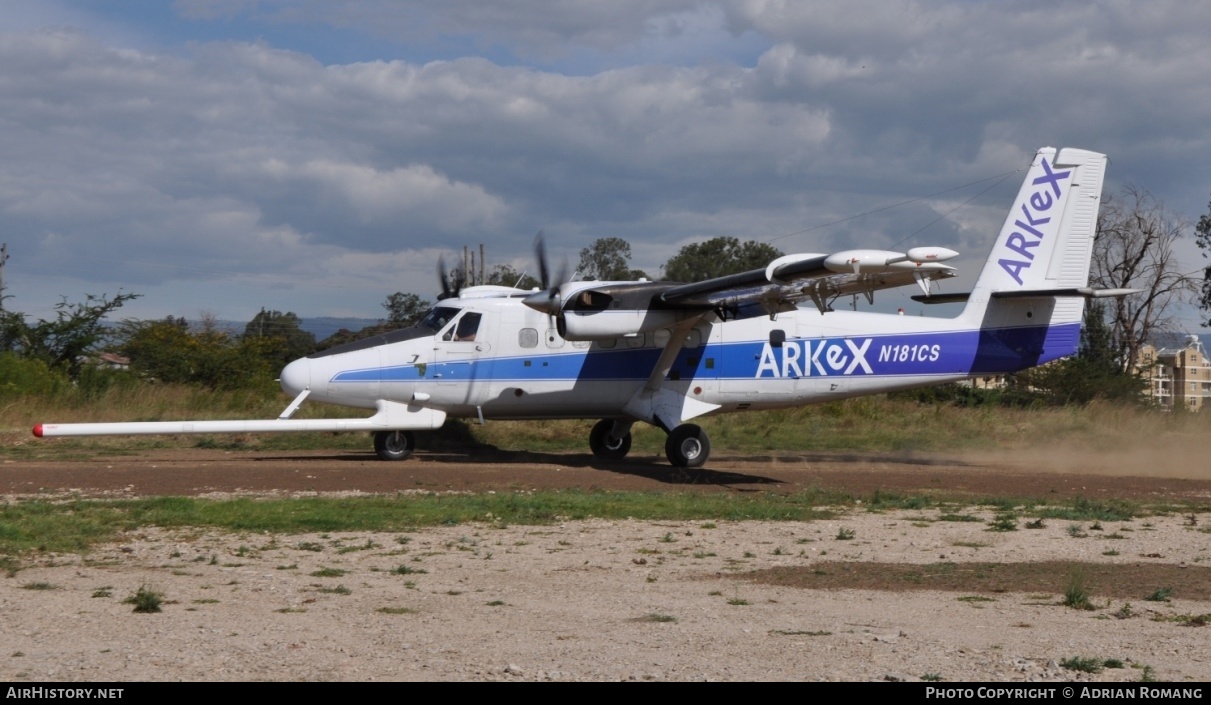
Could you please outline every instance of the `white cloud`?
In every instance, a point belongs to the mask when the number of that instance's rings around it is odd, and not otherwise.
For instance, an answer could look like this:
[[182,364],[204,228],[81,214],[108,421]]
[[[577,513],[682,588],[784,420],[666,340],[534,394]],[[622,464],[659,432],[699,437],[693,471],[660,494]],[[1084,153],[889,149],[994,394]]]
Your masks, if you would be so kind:
[[[293,282],[314,313],[376,303],[411,280],[431,291],[436,251],[487,242],[493,261],[528,262],[533,232],[545,226],[554,254],[574,255],[596,237],[619,235],[633,242],[637,266],[653,270],[685,242],[720,235],[769,239],[786,250],[895,243],[992,184],[983,180],[1023,166],[1039,145],[1078,146],[1110,153],[1110,185],[1132,180],[1190,216],[1204,212],[1208,188],[1204,155],[1211,146],[1211,53],[1204,38],[1211,7],[1173,2],[918,3],[902,1],[827,3],[766,0],[631,0],[622,3],[574,2],[449,3],[184,0],[174,7],[211,33],[225,26],[302,28],[318,36],[330,29],[441,47],[450,60],[377,60],[339,65],[265,41],[208,41],[189,44],[115,41],[122,23],[77,12],[58,15],[78,29],[37,30],[0,23],[0,154],[0,226],[15,256],[5,278],[78,276],[83,286],[169,286],[172,279]],[[979,259],[1017,185],[1014,177],[920,234],[930,242],[961,245]],[[934,193],[935,198],[853,219],[856,214]],[[542,65],[514,60],[526,53],[546,57]],[[368,286],[391,286],[371,297]]]

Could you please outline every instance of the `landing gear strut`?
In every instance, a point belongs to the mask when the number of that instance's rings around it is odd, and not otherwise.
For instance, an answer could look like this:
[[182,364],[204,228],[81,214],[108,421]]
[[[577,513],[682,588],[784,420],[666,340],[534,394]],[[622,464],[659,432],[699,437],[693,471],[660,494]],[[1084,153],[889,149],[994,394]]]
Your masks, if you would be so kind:
[[589,435],[589,445],[594,455],[600,458],[608,460],[618,460],[624,458],[631,448],[632,438],[629,427],[621,437],[615,438],[611,434],[616,422],[610,419],[604,419],[595,424]]
[[415,441],[414,434],[409,431],[400,431],[380,431],[375,433],[374,438],[375,451],[380,459],[391,461],[405,460],[411,455],[415,448]]
[[699,426],[692,424],[684,424],[674,428],[669,434],[666,440],[666,455],[672,466],[694,468],[701,467],[706,461],[710,454],[710,442],[708,434]]

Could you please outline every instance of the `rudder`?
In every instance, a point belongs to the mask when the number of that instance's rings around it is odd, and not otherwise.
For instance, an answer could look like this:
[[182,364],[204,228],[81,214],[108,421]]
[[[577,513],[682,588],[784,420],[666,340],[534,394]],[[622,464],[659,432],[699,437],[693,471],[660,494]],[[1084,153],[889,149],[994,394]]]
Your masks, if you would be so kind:
[[1085,298],[1070,296],[1051,298],[1047,318],[1020,321],[1012,310],[1022,306],[993,298],[993,293],[1027,295],[1031,291],[1051,291],[1087,287],[1106,160],[1105,154],[1071,148],[1043,148],[1038,151],[974,288],[962,317],[978,321],[981,325],[1050,324],[1055,325],[1081,322]]

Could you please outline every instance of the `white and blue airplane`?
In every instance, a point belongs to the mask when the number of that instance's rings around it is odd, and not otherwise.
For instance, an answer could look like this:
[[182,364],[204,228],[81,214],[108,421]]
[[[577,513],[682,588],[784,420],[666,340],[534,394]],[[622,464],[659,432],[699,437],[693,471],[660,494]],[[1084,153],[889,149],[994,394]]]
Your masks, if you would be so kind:
[[[592,453],[604,459],[622,459],[631,448],[631,425],[642,421],[667,431],[666,456],[675,467],[700,467],[710,455],[710,439],[694,419],[711,414],[792,406],[1015,372],[1077,352],[1085,298],[1127,295],[1131,290],[1097,290],[1087,285],[1106,160],[1105,155],[1084,150],[1043,148],[1037,154],[971,293],[930,295],[930,283],[956,274],[945,262],[959,253],[940,247],[917,247],[903,253],[871,250],[786,255],[757,270],[689,284],[643,281],[551,281],[541,238],[536,245],[543,288],[529,291],[480,285],[450,292],[414,326],[325,350],[287,364],[280,376],[281,388],[295,398],[277,420],[40,424],[33,429],[38,437],[98,435],[313,431],[372,431],[377,456],[390,461],[408,458],[415,447],[414,431],[438,429],[447,418],[504,419],[600,418],[588,436]],[[922,287],[925,302],[967,302],[960,315],[949,319],[837,310],[830,305],[837,297],[914,284]],[[306,399],[376,410],[363,419],[291,419]]]

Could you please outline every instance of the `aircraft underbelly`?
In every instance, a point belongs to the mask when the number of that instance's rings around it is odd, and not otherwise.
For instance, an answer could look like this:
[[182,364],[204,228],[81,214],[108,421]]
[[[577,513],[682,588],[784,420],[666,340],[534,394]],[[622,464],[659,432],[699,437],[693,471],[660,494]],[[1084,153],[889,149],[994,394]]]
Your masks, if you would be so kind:
[[485,416],[495,418],[586,418],[616,416],[633,393],[643,385],[640,381],[594,380],[585,381],[569,380],[533,381],[521,384],[502,382],[492,384],[483,405]]

